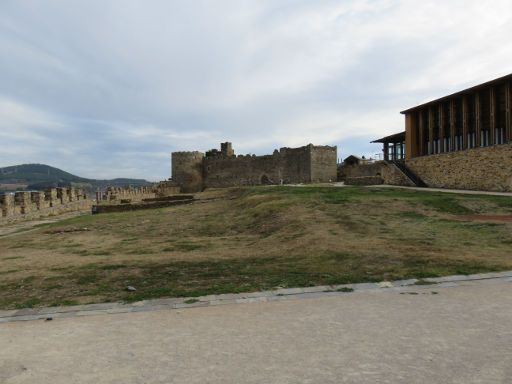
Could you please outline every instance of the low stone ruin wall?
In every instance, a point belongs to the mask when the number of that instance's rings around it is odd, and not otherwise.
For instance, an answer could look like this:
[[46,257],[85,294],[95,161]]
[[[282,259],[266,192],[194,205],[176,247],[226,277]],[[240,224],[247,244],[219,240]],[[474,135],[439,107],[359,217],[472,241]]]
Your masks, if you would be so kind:
[[379,185],[384,183],[382,177],[378,176],[359,176],[357,177],[347,177],[345,180],[345,184],[348,185]]
[[189,200],[194,198],[194,196],[193,195],[181,194],[179,195],[175,195],[158,197],[146,199],[143,199],[143,202],[162,202],[168,201]]
[[382,176],[382,169],[386,164],[383,162],[374,162],[376,163],[364,164],[355,164],[343,166],[340,173],[341,174],[341,178],[345,183],[347,185],[379,185],[384,183]]
[[147,201],[143,201],[135,203],[122,204],[100,205],[94,205],[92,208],[92,213],[95,214],[105,213],[124,212],[132,211],[137,210],[148,209],[163,208],[172,206],[192,203],[194,201],[194,197],[190,195],[182,195],[180,196],[170,196],[166,198],[157,198],[147,199]]
[[54,188],[43,191],[32,191],[28,192],[24,191],[4,194],[0,195],[0,223],[7,223],[22,220],[35,219],[47,216],[54,216],[69,212],[90,210],[92,203],[80,189],[71,187],[69,188]]
[[381,175],[381,169],[384,162],[380,161],[372,163],[364,164],[359,164],[343,165],[341,168],[341,178],[360,177],[376,177]]

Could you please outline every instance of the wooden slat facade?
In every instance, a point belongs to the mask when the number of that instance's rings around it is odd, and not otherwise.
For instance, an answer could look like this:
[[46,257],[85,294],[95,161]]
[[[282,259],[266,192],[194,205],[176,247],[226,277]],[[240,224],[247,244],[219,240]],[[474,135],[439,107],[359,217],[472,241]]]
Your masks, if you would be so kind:
[[[503,77],[407,110],[402,112],[405,116],[406,124],[406,159],[438,153],[470,149],[473,143],[475,147],[508,143],[512,142],[512,74]],[[472,139],[474,133],[474,143]]]
[[506,109],[506,136],[510,142],[511,140],[512,142],[512,82],[508,82],[505,87],[506,87],[505,99]]

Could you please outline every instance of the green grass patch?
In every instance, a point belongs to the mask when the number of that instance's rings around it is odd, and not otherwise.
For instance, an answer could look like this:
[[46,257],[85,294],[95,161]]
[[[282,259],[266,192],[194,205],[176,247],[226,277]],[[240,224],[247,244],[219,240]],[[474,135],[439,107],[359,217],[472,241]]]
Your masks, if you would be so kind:
[[432,208],[440,212],[458,215],[465,214],[470,214],[474,213],[474,211],[460,204],[458,200],[454,198],[449,198],[445,196],[433,196],[423,199],[422,201],[425,206]]
[[395,213],[397,217],[407,219],[419,221],[428,219],[428,216],[425,215],[417,212],[411,211],[406,211],[404,212]]
[[[481,195],[457,195],[388,188],[306,186],[302,187],[278,186],[274,187],[253,187],[224,190],[226,200],[216,199],[198,204],[163,209],[78,217],[47,225],[29,233],[0,239],[3,261],[24,258],[24,267],[11,276],[5,271],[0,280],[0,307],[13,308],[33,299],[38,300],[30,304],[37,306],[60,302],[134,301],[168,296],[191,298],[211,294],[235,293],[319,285],[333,286],[347,284],[477,273],[511,269],[512,224],[460,221],[452,215],[473,214],[509,214],[512,199]],[[96,236],[70,232],[63,237],[47,235],[49,229],[88,227]],[[84,264],[82,256],[94,257],[94,263]],[[138,290],[128,293],[126,286],[134,286]],[[26,247],[26,252],[10,249]],[[44,266],[39,261],[43,254],[45,259]]]
[[23,301],[21,301],[15,304],[14,308],[18,309],[27,308],[32,308],[36,306],[42,302],[42,300],[38,298],[33,298]]

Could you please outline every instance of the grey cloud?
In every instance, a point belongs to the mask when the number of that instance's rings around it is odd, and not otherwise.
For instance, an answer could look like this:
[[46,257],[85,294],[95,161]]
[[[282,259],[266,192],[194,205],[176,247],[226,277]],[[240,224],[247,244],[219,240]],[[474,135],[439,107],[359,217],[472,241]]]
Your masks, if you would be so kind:
[[373,138],[404,129],[400,110],[467,85],[507,73],[512,50],[508,41],[512,31],[512,4],[507,0],[498,0],[485,9],[479,1],[456,0],[448,2],[397,0],[307,1],[303,0],[161,1],[17,1],[3,0],[0,8],[0,141],[10,143],[0,155],[0,165],[28,162],[44,162],[87,177],[143,177],[155,180],[169,177],[169,153],[174,150],[207,149],[230,139],[238,152],[267,153],[280,146],[312,143],[340,145],[341,154],[372,154],[380,149],[367,143]]

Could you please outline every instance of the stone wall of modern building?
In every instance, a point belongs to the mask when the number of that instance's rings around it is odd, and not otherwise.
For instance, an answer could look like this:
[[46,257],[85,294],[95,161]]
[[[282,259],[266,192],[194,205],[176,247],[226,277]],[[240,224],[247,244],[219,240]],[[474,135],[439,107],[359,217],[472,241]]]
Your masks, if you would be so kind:
[[475,148],[462,151],[444,153],[433,155],[413,158],[406,161],[407,166],[423,180],[429,187],[494,191],[512,191],[512,143],[487,147]]
[[58,215],[69,212],[90,210],[92,203],[82,191],[81,189],[71,187],[69,188],[55,188],[44,191],[23,191],[0,195],[0,223],[4,223],[22,220]]
[[384,184],[390,185],[405,186],[410,186],[412,187],[416,185],[401,171],[394,164],[390,163],[381,162],[382,166],[381,167],[381,176]]

